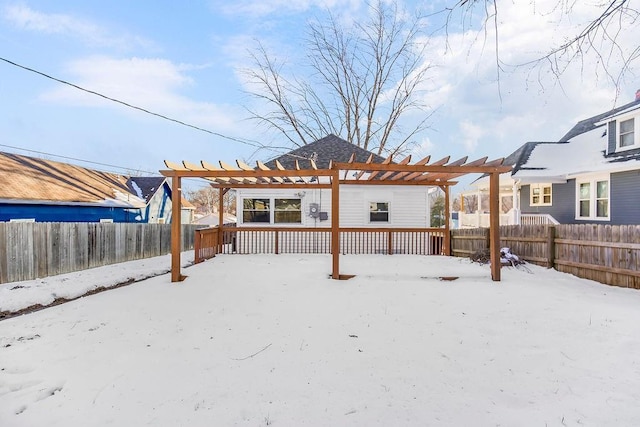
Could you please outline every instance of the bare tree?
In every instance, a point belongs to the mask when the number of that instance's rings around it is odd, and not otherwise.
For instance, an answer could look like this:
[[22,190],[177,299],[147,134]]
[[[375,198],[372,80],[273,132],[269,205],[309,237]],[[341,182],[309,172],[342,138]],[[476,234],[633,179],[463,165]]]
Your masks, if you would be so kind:
[[459,195],[454,198],[451,205],[451,210],[455,212],[473,213],[473,212],[477,211],[477,203],[478,199],[477,194],[468,194],[464,195]]
[[[198,212],[206,214],[210,214],[218,211],[219,203],[219,195],[220,193],[218,189],[209,186],[187,192],[187,200],[193,204]],[[223,198],[223,206],[224,212],[231,213],[235,213],[236,209],[235,199],[235,191],[228,191]]]
[[[309,23],[305,63],[312,72],[304,78],[286,77],[284,64],[271,55],[260,42],[251,54],[253,68],[244,71],[256,88],[251,94],[268,105],[266,113],[256,110],[250,111],[252,118],[281,133],[295,146],[301,146],[332,133],[336,134],[365,149],[380,153],[393,153],[407,148],[419,132],[427,128],[432,111],[419,100],[419,87],[427,78],[431,65],[424,59],[425,43],[421,40],[423,20],[419,14],[409,18],[399,11],[397,4],[378,0],[371,8],[370,19],[349,29],[342,25],[329,13],[326,22]],[[409,128],[402,128],[400,119],[411,111],[422,111],[420,119]]]
[[[594,16],[556,46],[549,47],[547,51],[527,62],[519,64],[511,64],[519,68],[526,67],[541,74],[546,70],[550,71],[558,80],[573,63],[584,69],[586,60],[590,59],[595,65],[595,73],[604,75],[618,88],[633,64],[640,56],[640,45],[636,39],[627,36],[638,32],[640,21],[640,10],[634,0],[601,0],[596,5],[598,11]],[[500,57],[499,44],[500,22],[499,18],[500,4],[499,0],[457,0],[441,12],[446,14],[444,30],[448,31],[449,26],[456,12],[461,12],[463,23],[472,22],[474,13],[479,9],[486,42],[487,30],[491,27],[494,33],[494,41],[497,76],[505,69]],[[552,7],[558,22],[549,21],[547,25],[557,25],[562,18],[570,20],[578,4],[577,0],[557,0]]]

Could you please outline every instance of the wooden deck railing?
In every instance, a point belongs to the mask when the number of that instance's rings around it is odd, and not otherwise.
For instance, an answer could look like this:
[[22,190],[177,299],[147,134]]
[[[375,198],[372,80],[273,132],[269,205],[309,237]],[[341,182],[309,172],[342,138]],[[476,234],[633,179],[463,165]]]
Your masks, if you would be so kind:
[[559,225],[559,222],[552,216],[548,214],[526,214],[522,213],[520,217],[520,225]]
[[[197,230],[195,240],[195,262],[197,263],[221,253],[226,254],[263,254],[298,253],[331,254],[331,228],[263,227],[222,227]],[[347,254],[409,254],[426,255],[441,254],[445,243],[445,234],[442,228],[340,228],[340,253]]]
[[195,230],[194,245],[194,263],[199,263],[207,259],[214,257],[217,252],[219,237],[219,228],[215,227],[216,228],[207,228]]

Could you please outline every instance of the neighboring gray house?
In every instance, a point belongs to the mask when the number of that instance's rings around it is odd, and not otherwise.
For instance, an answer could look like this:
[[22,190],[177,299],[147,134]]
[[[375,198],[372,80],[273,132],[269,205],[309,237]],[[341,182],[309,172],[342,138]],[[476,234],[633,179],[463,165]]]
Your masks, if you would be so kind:
[[640,89],[634,102],[578,122],[559,142],[527,142],[508,157],[514,167],[511,173],[515,188],[519,190],[519,212],[521,216],[537,214],[563,224],[604,223],[613,225],[640,224]]

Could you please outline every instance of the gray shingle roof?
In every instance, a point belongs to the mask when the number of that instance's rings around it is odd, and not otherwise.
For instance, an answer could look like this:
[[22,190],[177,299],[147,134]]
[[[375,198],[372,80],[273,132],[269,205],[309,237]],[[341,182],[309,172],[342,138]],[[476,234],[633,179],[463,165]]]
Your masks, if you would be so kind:
[[355,152],[355,162],[365,162],[373,154],[373,163],[381,163],[385,158],[357,146],[337,136],[330,134],[330,135],[284,154],[265,163],[266,166],[273,169],[277,160],[287,169],[294,169],[296,159],[299,162],[300,168],[305,169],[310,168],[310,163],[308,159],[313,159],[319,169],[328,168],[330,160],[337,162],[347,162]]
[[[127,181],[127,186],[133,194],[135,194],[144,199],[146,203],[148,203],[157,190],[162,186],[166,179],[165,177],[130,177]],[[138,194],[138,189],[135,188],[136,185],[139,189],[141,194]]]
[[[640,105],[640,100],[636,100],[622,106],[597,115],[580,121],[572,128],[557,142],[527,142],[520,147],[505,159],[504,164],[513,166],[512,175],[522,169],[528,169],[524,166],[527,162],[531,154],[537,145],[542,144],[560,144],[565,143],[576,136],[602,126],[596,124],[605,118],[636,105]],[[613,161],[625,161],[637,153],[628,153]]]
[[600,122],[603,119],[640,103],[640,99],[627,104],[578,122],[571,130],[560,139],[560,141],[567,141],[576,136],[596,128],[596,123]]

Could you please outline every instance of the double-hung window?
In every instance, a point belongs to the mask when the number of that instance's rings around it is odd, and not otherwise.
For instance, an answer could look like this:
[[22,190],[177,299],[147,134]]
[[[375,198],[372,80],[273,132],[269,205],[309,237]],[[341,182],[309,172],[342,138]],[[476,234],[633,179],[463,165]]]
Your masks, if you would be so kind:
[[552,184],[530,184],[530,206],[552,206]]
[[301,199],[297,198],[246,198],[242,200],[243,206],[242,218],[244,223],[302,223],[302,206]]
[[389,202],[370,202],[369,217],[369,222],[389,222]]
[[270,223],[270,199],[266,199],[262,198],[258,199],[249,198],[247,199],[243,199],[243,223]]
[[608,177],[593,178],[595,179],[577,181],[577,206],[576,219],[609,220],[610,212],[610,183]]
[[301,223],[302,214],[301,207],[301,199],[274,199],[275,210],[274,215],[274,223]]
[[618,134],[619,147],[622,148],[631,147],[635,145],[634,130],[634,118],[630,118],[632,119],[624,120],[619,122],[619,136]]

